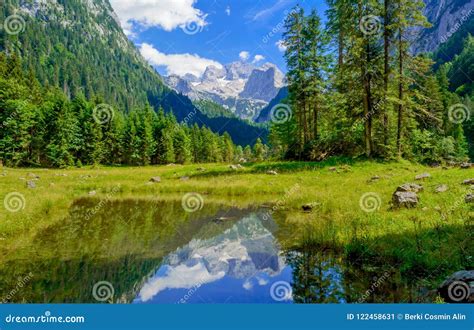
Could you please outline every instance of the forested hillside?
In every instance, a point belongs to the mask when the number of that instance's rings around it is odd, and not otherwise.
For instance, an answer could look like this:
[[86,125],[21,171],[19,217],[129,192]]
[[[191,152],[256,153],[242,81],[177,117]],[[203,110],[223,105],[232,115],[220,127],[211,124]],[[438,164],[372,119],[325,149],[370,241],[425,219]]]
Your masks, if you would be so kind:
[[98,95],[105,102],[126,113],[149,104],[157,111],[161,107],[167,112],[173,112],[179,122],[187,118],[189,122],[208,126],[215,132],[228,131],[235,142],[241,145],[254,144],[258,137],[266,138],[266,131],[235,118],[209,118],[195,107],[187,97],[178,94],[165,86],[160,76],[144,60],[124,34],[110,5],[107,0],[90,1],[70,0],[46,1],[28,0],[7,0],[5,6],[0,7],[0,19],[3,23],[7,17],[13,17],[9,21],[13,28],[20,28],[19,33],[7,33],[2,29],[0,33],[0,50],[8,53],[17,52],[21,58],[24,68],[37,78],[44,87],[52,86],[60,88],[69,99],[83,94],[89,101]]
[[84,96],[78,95],[71,100],[60,90],[53,87],[43,88],[36,79],[32,72],[24,73],[18,56],[13,53],[10,57],[0,52],[0,159],[4,165],[15,167],[22,166],[60,167],[105,164],[114,165],[141,165],[178,163],[233,162],[245,157],[249,160],[262,160],[266,151],[259,138],[253,150],[248,146],[244,149],[240,146],[235,146],[229,134],[217,135],[204,126],[179,124],[172,113],[165,114],[161,108],[156,114],[150,106],[136,108],[125,114],[102,102],[99,97],[94,97],[92,101],[87,101]]

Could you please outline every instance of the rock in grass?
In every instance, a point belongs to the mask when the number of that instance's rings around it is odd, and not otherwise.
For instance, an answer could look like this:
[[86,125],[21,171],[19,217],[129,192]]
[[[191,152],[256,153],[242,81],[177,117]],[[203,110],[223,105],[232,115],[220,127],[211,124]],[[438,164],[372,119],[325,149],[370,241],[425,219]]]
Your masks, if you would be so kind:
[[463,181],[463,184],[466,185],[473,185],[474,183],[474,178],[470,179],[468,179]]
[[432,176],[428,173],[424,173],[417,175],[415,178],[415,180],[423,180],[431,177]]
[[278,173],[276,171],[272,170],[266,172],[268,173],[266,174],[271,175],[278,175]]
[[369,182],[369,184],[377,181],[381,179],[380,176],[376,175],[374,176],[372,176],[367,182],[368,184]]
[[36,188],[36,184],[35,182],[30,180],[31,181],[27,181],[26,183],[26,187],[29,189],[34,189]]
[[474,203],[474,194],[471,193],[469,194],[465,197],[465,202],[468,203]]
[[153,177],[148,181],[152,183],[157,183],[161,182],[161,177],[157,176],[155,177]]
[[205,168],[201,167],[200,167],[196,169],[197,171],[201,172],[205,171]]
[[396,208],[403,208],[401,207],[410,208],[415,208],[418,204],[419,200],[417,194],[414,192],[410,192],[398,191],[393,194],[392,199],[393,206]]
[[29,177],[33,179],[39,179],[41,178],[37,175],[33,173],[29,173],[28,176]]
[[95,191],[91,191],[87,194],[90,196],[94,196],[98,193]]
[[188,176],[184,176],[179,179],[182,181],[188,181],[190,178]]
[[328,170],[332,172],[338,171],[337,170],[337,168],[335,167],[330,167]]
[[407,183],[397,187],[397,188],[396,192],[413,192],[417,193],[424,190],[423,186],[417,184],[411,183]]
[[436,193],[440,193],[445,192],[450,188],[445,184],[440,184],[442,185],[437,186],[435,190]]
[[462,169],[470,169],[472,166],[472,164],[467,162],[465,162],[461,164],[460,167]]
[[474,301],[474,290],[470,285],[474,280],[474,270],[462,270],[452,274],[444,281],[441,284],[438,288],[438,292],[441,297],[447,302],[456,303],[465,303]]

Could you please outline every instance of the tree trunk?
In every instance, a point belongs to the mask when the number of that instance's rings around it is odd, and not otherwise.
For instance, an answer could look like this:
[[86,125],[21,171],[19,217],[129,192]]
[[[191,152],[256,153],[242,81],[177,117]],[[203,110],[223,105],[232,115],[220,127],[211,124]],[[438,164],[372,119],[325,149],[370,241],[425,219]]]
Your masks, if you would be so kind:
[[389,8],[389,0],[384,0],[384,98],[383,102],[384,102],[383,126],[383,131],[384,137],[383,137],[385,149],[388,145],[389,133],[388,102],[387,100],[388,96],[388,83],[390,71],[389,60],[389,54],[390,42],[389,37],[390,37],[388,28],[389,12],[388,14]]
[[366,156],[370,158],[372,155],[373,150],[372,133],[372,106],[371,83],[371,79],[370,75],[365,67],[370,64],[370,45],[367,40],[366,51],[366,62],[362,71],[363,72],[364,92],[364,109],[365,131],[364,137],[365,135]]
[[402,148],[401,143],[402,133],[403,111],[404,110],[403,105],[403,64],[403,54],[402,35],[402,31],[400,28],[399,33],[399,76],[399,97],[398,116],[397,139],[397,146],[398,156],[401,157],[402,155]]

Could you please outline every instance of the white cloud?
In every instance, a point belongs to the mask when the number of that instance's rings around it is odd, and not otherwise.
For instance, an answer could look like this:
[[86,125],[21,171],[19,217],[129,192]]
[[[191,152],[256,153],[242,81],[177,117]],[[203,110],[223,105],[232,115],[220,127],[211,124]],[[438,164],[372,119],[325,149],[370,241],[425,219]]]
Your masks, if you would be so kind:
[[231,14],[231,10],[230,6],[226,6],[228,7],[226,8],[225,12],[227,15],[228,16],[232,15]]
[[239,56],[242,61],[245,61],[249,59],[250,55],[248,51],[243,51],[239,53]]
[[156,66],[166,67],[167,73],[168,75],[173,74],[183,76],[188,73],[190,73],[198,77],[201,77],[205,71],[207,67],[212,65],[218,68],[222,68],[222,66],[219,62],[201,57],[195,54],[191,54],[187,53],[183,54],[166,54],[162,53],[149,44],[143,43],[140,47],[140,51],[142,55],[151,65]]
[[133,33],[133,22],[134,22],[145,28],[155,27],[159,27],[167,31],[171,31],[177,28],[192,24],[201,27],[207,26],[206,15],[202,11],[194,7],[197,0],[136,0],[132,1],[128,0],[110,0],[111,4],[114,10],[117,14],[124,30],[129,35]]
[[158,293],[167,289],[190,289],[192,288],[197,289],[204,284],[211,283],[225,277],[225,272],[221,271],[214,274],[210,273],[202,262],[200,262],[193,266],[181,265],[175,266],[177,267],[166,266],[165,270],[166,272],[163,276],[159,276],[152,279],[145,284],[140,291],[139,295],[139,299],[144,302],[148,301],[158,294]]
[[280,40],[275,43],[275,44],[278,48],[280,52],[285,52],[287,48],[283,40]]
[[255,55],[253,62],[253,63],[257,63],[265,59],[266,58],[262,55]]

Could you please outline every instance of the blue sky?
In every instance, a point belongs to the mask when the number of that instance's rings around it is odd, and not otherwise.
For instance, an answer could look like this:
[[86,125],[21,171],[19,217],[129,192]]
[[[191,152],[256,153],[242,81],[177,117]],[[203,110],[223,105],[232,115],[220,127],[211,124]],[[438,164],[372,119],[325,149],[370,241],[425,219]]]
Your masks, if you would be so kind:
[[145,58],[162,74],[181,74],[189,72],[199,76],[208,65],[221,65],[242,59],[246,61],[259,63],[272,62],[285,70],[282,48],[277,45],[281,38],[283,21],[287,13],[298,3],[307,11],[316,8],[321,16],[327,8],[324,0],[110,0],[122,23],[122,27],[129,37],[140,49]]

